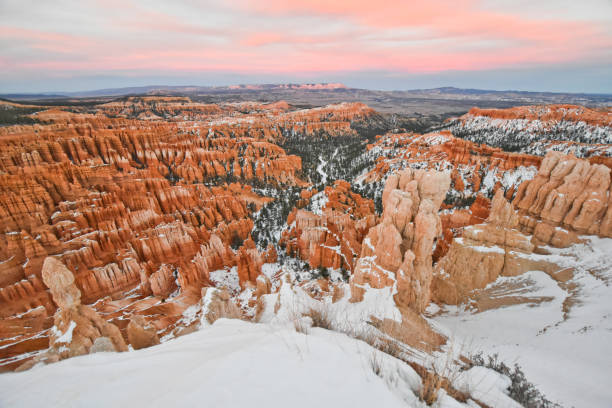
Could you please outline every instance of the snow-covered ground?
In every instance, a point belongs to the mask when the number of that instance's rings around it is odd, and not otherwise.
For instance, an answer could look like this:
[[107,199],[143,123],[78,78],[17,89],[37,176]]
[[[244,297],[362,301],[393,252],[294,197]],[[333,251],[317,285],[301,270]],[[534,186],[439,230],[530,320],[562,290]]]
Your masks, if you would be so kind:
[[[239,320],[219,319],[212,325],[205,324],[200,330],[146,349],[124,353],[97,353],[68,359],[48,366],[40,365],[21,373],[0,374],[0,406],[15,407],[61,406],[76,407],[132,407],[136,406],[165,407],[188,407],[199,406],[222,407],[387,407],[427,407],[419,398],[423,380],[410,365],[342,332],[310,327],[309,318],[300,316],[299,311],[322,306],[297,287],[284,284],[278,294],[269,295],[262,323],[251,323]],[[393,302],[391,289],[368,291],[363,302],[351,304],[346,296],[329,307],[334,326],[369,327],[366,316],[373,312],[392,319],[401,319]],[[452,384],[491,406],[516,408],[520,406],[507,396],[508,378],[484,367],[475,367],[459,374]],[[472,400],[462,404],[440,390],[434,408],[475,407]],[[301,330],[295,330],[296,313],[305,323]],[[283,305],[277,313],[271,312],[277,302]]]
[[[291,324],[251,323],[239,320],[222,319],[198,331],[147,349],[122,353],[98,353],[67,359],[55,364],[37,366],[26,372],[0,374],[0,407],[138,407],[192,407],[196,406],[225,407],[351,407],[428,407],[418,397],[422,382],[420,376],[407,364],[360,341],[335,331],[309,327],[306,334],[296,331]],[[510,379],[484,367],[476,367],[461,373],[454,383],[490,406],[516,408],[520,406],[506,395]],[[477,406],[470,400],[461,404],[440,389],[434,408],[464,408]]]
[[575,277],[565,285],[560,285],[544,272],[534,271],[512,278],[502,278],[488,286],[489,291],[499,285],[516,283],[515,287],[525,287],[529,290],[518,290],[505,295],[527,297],[534,301],[480,312],[454,307],[446,307],[445,312],[432,319],[461,344],[464,350],[476,351],[480,350],[489,355],[497,353],[509,365],[517,363],[523,368],[528,380],[532,382],[550,399],[566,407],[606,408],[612,406],[612,258],[612,239],[589,237],[587,242],[564,249],[549,248],[553,255],[541,256],[556,261],[561,266],[575,268]]
[[326,160],[321,156],[318,157],[320,163],[319,164],[316,169],[316,170],[321,176],[321,182],[322,184],[326,184],[328,179],[328,175],[326,171],[324,170],[335,157],[337,155],[339,148],[336,148],[331,156],[330,160]]
[[[209,327],[155,347],[126,353],[98,353],[65,360],[52,365],[36,367],[26,372],[0,375],[0,407],[33,407],[37,406],[60,407],[135,407],[139,406],[160,407],[314,407],[406,407],[399,394],[391,392],[383,379],[375,374],[371,366],[373,359],[392,370],[403,364],[361,342],[338,333],[320,329],[312,329],[307,336],[289,328],[222,319]],[[406,377],[415,389],[419,386],[418,376],[408,371]]]

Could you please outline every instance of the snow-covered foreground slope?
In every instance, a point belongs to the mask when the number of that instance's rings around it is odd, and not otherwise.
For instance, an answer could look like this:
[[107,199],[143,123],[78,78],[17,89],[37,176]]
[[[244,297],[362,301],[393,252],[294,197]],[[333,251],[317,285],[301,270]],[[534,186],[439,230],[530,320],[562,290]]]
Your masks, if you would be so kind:
[[550,399],[566,407],[611,407],[612,400],[612,239],[589,237],[587,242],[564,249],[547,248],[553,253],[539,257],[553,260],[562,266],[575,269],[574,278],[561,285],[544,272],[534,271],[515,277],[500,278],[486,289],[494,300],[502,302],[522,297],[523,303],[487,310],[479,313],[454,307],[445,307],[445,311],[433,319],[448,330],[466,350],[481,350],[488,355],[498,353],[502,360],[509,364],[518,363],[532,382]]
[[[37,366],[26,372],[0,374],[0,407],[138,407],[246,407],[351,407],[428,407],[418,396],[424,382],[411,366],[361,341],[335,331],[309,327],[306,334],[296,331],[293,324],[269,323],[252,323],[231,319],[219,319],[213,325],[154,347],[126,353],[97,353],[71,358],[54,364]],[[509,378],[483,367],[475,367],[457,374],[454,382],[457,387],[490,406],[516,408],[521,406],[508,397]],[[478,406],[470,398],[463,404],[452,398],[443,390],[439,390],[434,408],[464,408]]]
[[0,375],[0,407],[65,406],[99,407],[148,406],[172,407],[176,406],[239,407],[311,407],[315,406],[346,407],[372,406],[393,407],[405,406],[404,402],[389,390],[382,379],[375,375],[371,367],[372,354],[376,351],[364,343],[351,339],[344,335],[320,329],[313,329],[306,335],[287,329],[235,320],[221,319],[212,326],[155,347],[127,353],[98,353],[70,359],[48,366],[37,367],[27,372]]

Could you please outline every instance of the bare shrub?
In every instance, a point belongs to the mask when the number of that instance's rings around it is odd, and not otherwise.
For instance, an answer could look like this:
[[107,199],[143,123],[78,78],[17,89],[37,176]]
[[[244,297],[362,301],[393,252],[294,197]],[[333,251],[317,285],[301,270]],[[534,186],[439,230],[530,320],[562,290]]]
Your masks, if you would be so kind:
[[296,331],[297,332],[304,334],[308,334],[308,325],[306,324],[305,323],[303,319],[299,317],[295,317],[293,320],[293,324]]
[[421,375],[422,379],[422,385],[421,389],[419,393],[419,398],[423,401],[428,405],[431,405],[437,400],[439,391],[442,387],[444,381],[442,377],[434,371],[425,370],[424,374]]
[[370,358],[370,365],[372,369],[372,370],[377,376],[382,377],[382,366],[380,357],[374,350]]
[[508,389],[510,397],[526,408],[556,408],[560,406],[547,399],[535,386],[535,385],[527,380],[524,373],[518,364],[515,364],[513,369],[500,360],[498,354],[486,357],[486,359],[481,352],[470,356],[470,362],[466,368],[468,369],[477,366],[482,366],[493,370],[510,378],[511,384]]
[[310,308],[309,311],[304,314],[304,316],[310,317],[312,321],[312,327],[316,327],[323,328],[328,330],[332,330],[332,321],[329,310],[325,307],[319,307],[317,308]]

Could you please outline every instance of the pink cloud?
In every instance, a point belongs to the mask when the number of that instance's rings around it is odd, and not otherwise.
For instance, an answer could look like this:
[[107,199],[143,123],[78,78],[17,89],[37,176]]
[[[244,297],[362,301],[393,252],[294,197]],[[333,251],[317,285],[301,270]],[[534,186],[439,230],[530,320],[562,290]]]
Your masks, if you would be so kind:
[[[14,51],[4,52],[2,65],[4,74],[21,69],[62,72],[155,71],[178,72],[218,70],[236,72],[260,72],[277,73],[391,70],[403,72],[431,72],[447,70],[476,70],[564,63],[597,59],[610,61],[612,38],[609,29],[593,22],[527,17],[518,13],[503,13],[483,8],[480,1],[470,0],[414,2],[390,0],[383,3],[363,0],[302,0],[289,2],[285,0],[241,0],[232,7],[224,6],[208,9],[193,8],[183,13],[169,14],[128,1],[120,1],[122,12],[118,17],[98,18],[95,13],[104,9],[106,2],[99,2],[78,28],[54,23],[51,18],[35,30],[27,12],[23,21],[0,22],[0,41],[4,40]],[[206,17],[214,12],[225,18]]]
[[439,36],[483,37],[546,43],[551,42],[557,44],[569,42],[574,44],[581,41],[584,46],[592,45],[585,40],[594,40],[608,44],[611,42],[609,29],[596,26],[592,23],[550,19],[533,17],[529,18],[478,9],[481,2],[473,0],[429,0],[425,2],[413,2],[402,0],[388,0],[383,4],[366,0],[299,0],[295,1],[271,0],[263,2],[256,0],[241,0],[241,6],[246,9],[273,16],[312,15],[328,17],[334,19],[348,19],[358,23],[378,29],[407,28],[424,28]]

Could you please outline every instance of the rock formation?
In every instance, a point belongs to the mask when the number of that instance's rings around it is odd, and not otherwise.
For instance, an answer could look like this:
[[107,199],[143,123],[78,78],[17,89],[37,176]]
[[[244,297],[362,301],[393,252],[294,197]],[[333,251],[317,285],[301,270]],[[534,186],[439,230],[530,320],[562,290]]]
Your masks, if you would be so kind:
[[564,247],[576,241],[578,234],[591,234],[606,237],[612,237],[612,201],[611,170],[606,166],[599,164],[591,164],[585,160],[557,152],[548,152],[535,178],[521,185],[513,202],[519,213],[519,222],[521,230],[534,235],[535,244],[548,244],[559,247]]
[[383,211],[382,222],[375,227],[371,228],[363,243],[361,256],[357,261],[355,271],[351,279],[351,292],[353,301],[360,301],[367,286],[378,288],[397,284],[395,300],[398,305],[411,308],[418,312],[422,312],[430,301],[430,286],[432,278],[432,255],[434,242],[441,233],[441,224],[438,211],[450,185],[450,174],[432,171],[405,169],[388,177],[383,194]]
[[[20,369],[26,369],[39,362],[51,362],[66,358],[90,353],[93,347],[95,351],[127,351],[127,347],[118,327],[106,321],[93,308],[81,304],[81,292],[76,286],[73,274],[58,260],[52,257],[47,257],[44,262],[42,276],[44,282],[50,290],[53,300],[58,309],[54,317],[54,325],[50,330],[49,351],[44,355],[25,363]],[[102,345],[110,342],[112,347]]]
[[529,256],[535,249],[529,237],[518,230],[520,218],[510,203],[505,199],[502,190],[498,190],[493,200],[490,214],[485,223],[465,227],[461,238],[454,238],[448,252],[436,265],[432,290],[432,296],[435,301],[450,304],[456,304],[464,301],[472,290],[484,288],[488,284],[494,281],[500,276],[514,276],[530,270],[541,270],[554,273],[558,268],[553,264],[535,260]]
[[469,208],[456,208],[446,209],[440,215],[442,226],[442,235],[437,242],[434,252],[433,257],[435,263],[447,253],[454,237],[460,237],[464,227],[471,225],[483,223],[489,216],[491,201],[479,194]]
[[135,315],[130,320],[130,322],[127,327],[127,335],[130,345],[137,350],[159,344],[160,342],[156,329],[150,325],[148,323],[144,317],[139,315]]
[[[55,107],[34,114],[38,124],[0,127],[0,316],[8,321],[0,323],[0,336],[22,326],[19,335],[6,336],[0,343],[0,371],[5,363],[13,367],[20,355],[32,354],[50,347],[48,331],[57,308],[42,280],[43,261],[49,256],[57,258],[72,274],[83,304],[90,304],[125,332],[133,314],[144,315],[160,334],[169,332],[182,320],[182,312],[199,301],[202,287],[211,286],[210,273],[219,269],[237,267],[243,287],[256,284],[262,264],[276,259],[274,249],[261,254],[248,241],[253,225],[252,214],[273,199],[256,194],[253,187],[308,186],[298,175],[301,170],[301,158],[286,153],[278,144],[289,137],[325,134],[331,137],[356,134],[350,124],[368,120],[376,113],[363,104],[341,104],[311,109],[296,109],[284,102],[265,104],[252,102],[204,104],[182,97],[145,96],[128,98],[103,104],[69,108]],[[236,251],[231,248],[234,242],[243,242],[247,245]]]
[[327,186],[323,192],[313,195],[309,192],[303,193],[301,197],[313,198],[326,201],[319,213],[295,208],[290,214],[287,221],[287,225],[294,225],[291,229],[284,231],[279,244],[286,247],[287,254],[305,259],[313,270],[320,267],[337,269],[342,268],[348,271],[353,271],[354,262],[361,252],[362,241],[368,231],[376,222],[373,202],[351,191],[351,185],[347,182],[338,179],[333,186]]
[[202,313],[201,322],[204,324],[213,324],[217,319],[224,318],[230,318],[239,319],[242,315],[239,309],[233,301],[227,291],[214,288],[202,288]]
[[376,142],[367,146],[370,154],[376,154],[377,162],[374,168],[363,177],[364,181],[369,182],[379,180],[391,171],[408,166],[419,168],[451,171],[451,191],[455,192],[457,197],[466,198],[471,194],[474,198],[479,192],[491,197],[498,182],[506,190],[517,187],[522,180],[531,178],[541,161],[540,157],[523,154],[511,153],[483,144],[477,144],[454,136],[447,131],[422,135],[407,133],[378,135]]
[[65,358],[88,353],[95,340],[100,337],[106,337],[110,339],[116,351],[127,351],[125,342],[118,328],[100,317],[92,308],[81,304],[81,293],[75,284],[74,276],[61,262],[52,257],[47,257],[44,262],[42,274],[43,280],[50,290],[54,302],[58,308],[54,318],[55,324],[51,330],[50,345],[53,352],[57,352],[61,358]]

